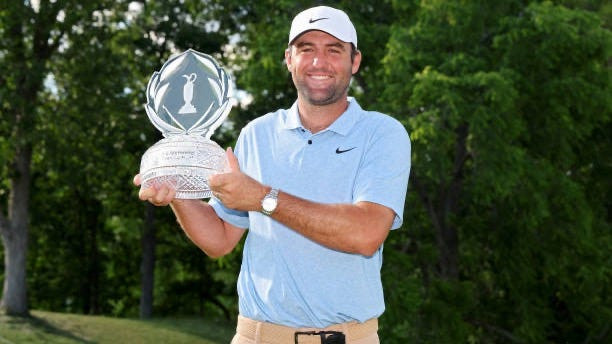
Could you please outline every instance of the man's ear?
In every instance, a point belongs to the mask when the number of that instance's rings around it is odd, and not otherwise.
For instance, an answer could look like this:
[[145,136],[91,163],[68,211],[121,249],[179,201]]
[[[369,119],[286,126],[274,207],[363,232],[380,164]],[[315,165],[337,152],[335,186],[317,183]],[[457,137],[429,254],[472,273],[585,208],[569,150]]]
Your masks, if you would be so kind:
[[357,73],[359,69],[362,57],[361,52],[360,50],[356,50],[355,56],[354,56],[352,64],[352,73],[353,75]]
[[292,65],[291,54],[291,46],[289,46],[285,51],[285,62],[287,67],[290,72],[291,70]]

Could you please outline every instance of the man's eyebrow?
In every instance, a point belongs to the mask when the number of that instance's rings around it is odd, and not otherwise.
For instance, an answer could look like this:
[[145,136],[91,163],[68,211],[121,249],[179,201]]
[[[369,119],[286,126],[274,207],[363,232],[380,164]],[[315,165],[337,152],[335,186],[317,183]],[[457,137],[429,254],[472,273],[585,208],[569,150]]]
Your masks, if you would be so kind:
[[[324,45],[327,47],[335,47],[340,49],[345,50],[345,46],[342,43],[338,42],[333,42],[335,43],[331,43]],[[309,46],[310,47],[315,45],[314,43],[306,41],[302,41],[304,42],[299,42],[295,45],[297,48],[301,48],[305,46]]]
[[331,43],[326,45],[326,46],[331,47],[335,47],[339,48],[343,50],[345,50],[345,46],[339,42],[334,42],[336,43]]
[[304,46],[314,46],[314,44],[309,42],[298,42],[296,45],[297,48],[300,48]]

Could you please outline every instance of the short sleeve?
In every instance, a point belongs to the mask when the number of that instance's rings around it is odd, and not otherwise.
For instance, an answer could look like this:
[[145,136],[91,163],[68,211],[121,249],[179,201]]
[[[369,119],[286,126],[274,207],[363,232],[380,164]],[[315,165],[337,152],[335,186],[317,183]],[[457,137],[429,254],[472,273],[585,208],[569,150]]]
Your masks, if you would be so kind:
[[239,211],[228,208],[223,205],[220,201],[213,197],[209,201],[209,203],[220,218],[224,221],[236,227],[241,228],[249,228],[249,217],[248,212]]
[[383,205],[393,210],[396,215],[391,229],[399,228],[403,221],[403,213],[411,164],[411,146],[410,139],[403,125],[393,118],[386,116],[385,120],[376,128],[368,144],[368,148],[361,163],[356,182],[353,198],[355,202],[366,201]]

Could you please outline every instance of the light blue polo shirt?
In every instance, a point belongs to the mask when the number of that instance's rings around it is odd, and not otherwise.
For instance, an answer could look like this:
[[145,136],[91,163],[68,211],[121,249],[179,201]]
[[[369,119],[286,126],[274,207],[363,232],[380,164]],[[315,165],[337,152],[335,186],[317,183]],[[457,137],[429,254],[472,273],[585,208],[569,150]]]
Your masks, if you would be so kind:
[[[260,182],[307,200],[323,203],[352,203],[367,201],[384,205],[395,211],[393,229],[401,226],[410,167],[410,140],[404,127],[392,117],[376,112],[364,111],[353,98],[349,98],[349,107],[329,128],[314,135],[303,127],[299,117],[296,103],[288,110],[280,110],[257,118],[244,127],[238,139],[235,151],[242,171]],[[222,219],[238,227],[249,228],[244,248],[241,270],[238,280],[239,310],[241,315],[252,319],[295,327],[323,327],[349,321],[362,322],[381,315],[385,309],[380,273],[382,261],[382,247],[371,257],[341,252],[323,246],[258,212],[241,212],[228,209],[212,198],[211,204]]]

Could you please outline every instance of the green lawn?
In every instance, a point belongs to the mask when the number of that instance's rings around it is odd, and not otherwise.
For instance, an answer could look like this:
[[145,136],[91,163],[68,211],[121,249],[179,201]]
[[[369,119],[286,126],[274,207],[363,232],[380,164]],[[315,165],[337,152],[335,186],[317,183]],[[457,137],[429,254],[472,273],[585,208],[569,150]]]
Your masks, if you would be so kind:
[[142,343],[150,344],[165,343],[226,344],[230,342],[234,333],[235,323],[204,320],[200,318],[170,318],[146,320],[115,318],[109,317],[56,313],[43,311],[31,311],[31,318],[24,318],[0,316],[0,344],[45,343]]

